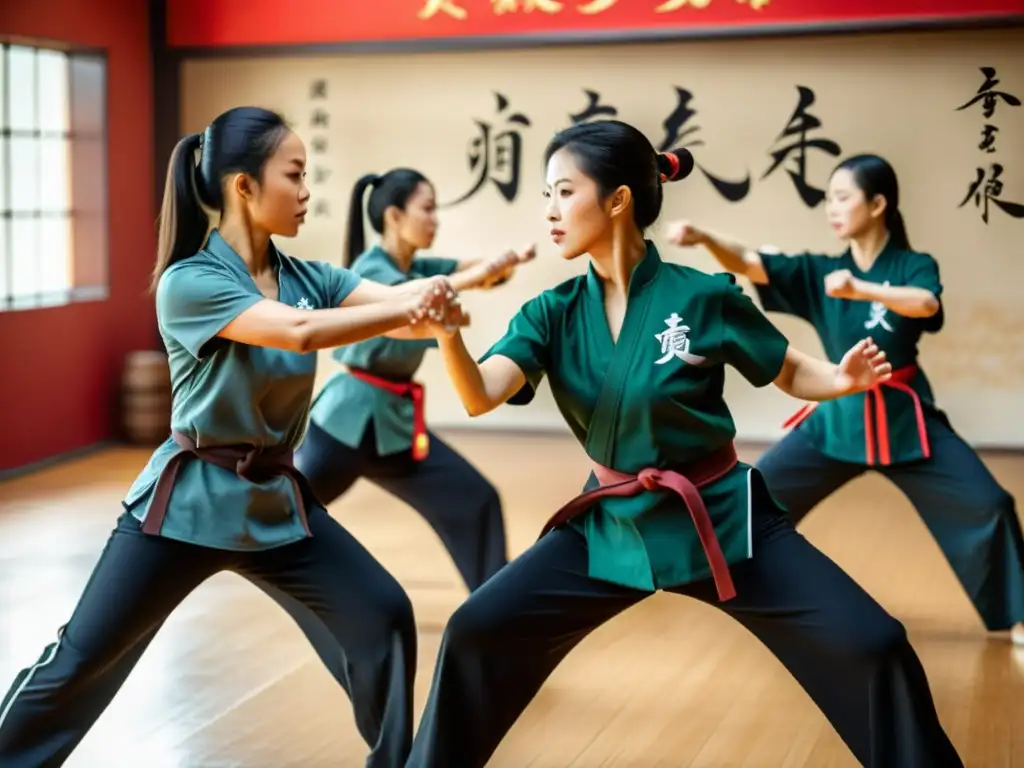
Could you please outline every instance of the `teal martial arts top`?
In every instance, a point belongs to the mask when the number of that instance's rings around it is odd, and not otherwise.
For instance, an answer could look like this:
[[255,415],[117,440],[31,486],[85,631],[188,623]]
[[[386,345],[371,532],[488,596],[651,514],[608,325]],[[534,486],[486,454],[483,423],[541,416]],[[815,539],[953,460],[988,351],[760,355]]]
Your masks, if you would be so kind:
[[[344,372],[339,372],[330,378],[315,400],[311,413],[311,420],[336,440],[352,448],[359,447],[369,421],[374,425],[377,453],[383,455],[409,450],[413,442],[414,406],[411,398],[389,392]],[[333,353],[334,360],[353,368],[360,369],[385,379],[404,381],[411,380],[420,366],[427,349],[438,345],[435,339],[407,340],[376,337],[338,348]],[[450,259],[427,257],[415,257],[408,272],[403,272],[387,252],[377,245],[359,256],[351,267],[356,275],[387,285],[396,285],[410,280],[450,275],[458,269],[458,262]]]
[[[920,287],[933,293],[941,302],[942,288],[938,265],[930,255],[886,245],[868,271],[860,270],[849,250],[837,257],[807,253],[791,256],[763,251],[760,255],[769,283],[754,286],[764,309],[800,317],[810,323],[818,333],[828,359],[836,364],[860,339],[870,336],[892,363],[894,383],[818,404],[799,427],[822,453],[840,461],[869,465],[907,462],[925,458],[927,443],[923,414],[924,408],[935,408],[930,382],[917,364],[919,339],[924,332],[938,332],[943,324],[943,310],[928,318],[909,318],[891,311],[879,303],[829,297],[825,292],[825,277],[833,271],[847,269],[856,278],[878,284]],[[920,416],[915,405],[923,407]]]
[[[262,449],[297,448],[305,432],[316,372],[317,352],[300,353],[246,345],[219,338],[217,334],[244,311],[264,299],[242,259],[214,230],[203,250],[170,266],[159,281],[156,297],[158,326],[168,354],[172,389],[171,430],[185,434],[202,447],[250,444]],[[291,543],[307,535],[296,510],[294,485],[285,475],[257,484],[208,462],[196,460],[183,463],[171,495],[160,535],[204,546],[232,550],[264,549]],[[338,307],[362,279],[349,271],[323,263],[284,256],[271,244],[270,256],[277,273],[280,303],[309,311]],[[181,449],[170,436],[155,452],[130,489],[124,504],[136,518],[144,522],[155,484],[170,457]]]
[[[567,281],[527,302],[512,320],[505,335],[482,358],[501,355],[516,363],[528,381],[509,403],[530,403],[543,377],[547,376],[560,412],[593,462],[630,475],[648,467],[669,469],[690,463],[732,443],[736,429],[723,395],[726,364],[735,368],[758,388],[773,382],[781,371],[789,343],[736,284],[731,274],[710,275],[687,267],[662,262],[655,246],[648,242],[646,255],[631,274],[626,313],[617,342],[611,339],[603,302],[603,283],[592,265],[587,274]],[[572,522],[587,537],[590,576],[643,590],[666,588],[706,578],[712,573],[695,527],[680,498],[671,492],[648,491],[632,497],[604,498]],[[750,473],[757,470],[739,463],[730,472],[699,490],[729,565],[752,556]],[[586,490],[597,484],[591,475]]]

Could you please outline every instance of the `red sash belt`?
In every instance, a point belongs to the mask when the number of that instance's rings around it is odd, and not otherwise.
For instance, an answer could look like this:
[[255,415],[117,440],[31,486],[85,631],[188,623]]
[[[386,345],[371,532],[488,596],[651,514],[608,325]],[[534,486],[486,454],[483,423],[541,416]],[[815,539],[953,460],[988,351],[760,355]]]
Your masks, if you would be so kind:
[[675,471],[647,468],[634,475],[626,474],[595,464],[594,473],[601,486],[575,497],[554,514],[543,527],[541,537],[553,529],[585,511],[601,498],[634,496],[646,490],[666,489],[675,492],[683,501],[692,519],[711,569],[720,600],[725,601],[735,597],[736,591],[710,517],[698,489],[722,477],[734,468],[738,461],[734,445],[730,444]]
[[414,407],[412,454],[413,460],[420,461],[426,458],[429,453],[429,438],[427,432],[425,418],[425,391],[423,385],[412,381],[404,382],[393,381],[376,376],[363,370],[349,367],[349,372],[353,377],[397,396],[410,398]]
[[[864,415],[866,464],[871,465],[878,463],[888,466],[891,462],[891,456],[887,416],[882,387],[890,387],[909,394],[914,405],[920,444],[925,458],[930,458],[930,449],[923,407],[919,396],[909,385],[918,371],[917,365],[911,365],[893,371],[891,378],[868,389],[865,394]],[[784,422],[783,428],[794,428],[804,421],[817,407],[818,403],[809,403]],[[875,446],[875,437],[876,433],[880,462],[876,461]],[[875,406],[874,420],[872,418],[872,400]]]
[[311,535],[308,522],[307,503],[314,501],[315,496],[305,477],[294,467],[292,450],[272,450],[262,451],[251,445],[219,446],[199,449],[193,440],[184,434],[175,431],[171,434],[181,449],[171,457],[158,478],[142,529],[145,534],[159,535],[178,472],[184,462],[193,459],[199,459],[235,473],[240,477],[255,483],[265,482],[274,476],[287,475],[294,485],[298,514],[307,535]]

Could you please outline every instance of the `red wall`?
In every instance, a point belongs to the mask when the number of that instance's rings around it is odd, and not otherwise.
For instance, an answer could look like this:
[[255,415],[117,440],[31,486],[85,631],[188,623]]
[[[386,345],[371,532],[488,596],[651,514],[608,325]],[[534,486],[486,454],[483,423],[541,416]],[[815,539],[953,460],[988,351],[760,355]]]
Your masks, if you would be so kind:
[[130,350],[156,347],[155,316],[152,298],[145,292],[155,253],[153,156],[152,85],[147,1],[143,0],[17,0],[0,3],[0,34],[61,41],[105,48],[108,59],[109,296],[106,300],[31,311],[0,312],[0,470],[11,469],[111,438],[117,426],[118,391],[123,360]]

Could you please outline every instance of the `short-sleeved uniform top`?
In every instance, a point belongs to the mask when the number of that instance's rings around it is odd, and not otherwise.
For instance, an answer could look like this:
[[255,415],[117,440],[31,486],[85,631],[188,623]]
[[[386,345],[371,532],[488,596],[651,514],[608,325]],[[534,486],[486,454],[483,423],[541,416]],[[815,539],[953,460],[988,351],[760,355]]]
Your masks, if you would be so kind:
[[[803,253],[794,257],[765,251],[760,254],[768,280],[767,285],[754,285],[765,310],[785,313],[807,320],[817,331],[829,360],[837,364],[846,352],[860,340],[870,336],[886,354],[894,370],[917,364],[919,338],[925,332],[937,332],[943,325],[943,310],[926,319],[904,317],[878,303],[828,297],[825,292],[824,278],[833,271],[847,269],[857,278],[878,284],[919,287],[931,291],[941,302],[942,287],[937,262],[929,255],[887,245],[867,272],[859,269],[849,250],[838,257]],[[866,393],[858,393],[820,404],[806,421],[798,427],[822,453],[841,461],[863,464],[867,462],[865,407]],[[900,463],[923,459],[913,400],[907,393],[888,387],[882,387],[888,426],[891,463]],[[926,409],[934,410],[933,394],[926,375],[919,369],[910,384]]]
[[[560,412],[592,461],[630,475],[648,467],[671,469],[696,460],[732,442],[736,426],[722,396],[727,363],[757,387],[771,383],[782,369],[788,342],[735,283],[731,274],[711,274],[662,262],[654,245],[648,242],[646,255],[634,270],[629,283],[627,309],[617,343],[613,343],[603,305],[603,283],[592,265],[587,274],[567,281],[527,302],[512,320],[505,336],[482,357],[501,355],[517,363],[528,381],[509,403],[528,404],[546,374]],[[710,577],[710,569],[691,518],[679,496],[659,490],[628,498],[605,498],[572,523],[584,533],[588,543],[590,576],[644,590],[666,588]],[[752,556],[750,466],[741,463],[724,477],[700,489],[727,561],[731,564]],[[598,485],[592,473],[584,490]]]
[[[296,448],[304,435],[316,372],[316,352],[299,353],[232,342],[218,337],[219,332],[244,311],[264,299],[241,257],[214,230],[203,250],[172,265],[160,278],[156,296],[158,326],[168,353],[172,390],[171,428],[192,438],[199,447],[248,444],[263,448]],[[210,547],[233,550],[265,549],[299,540],[307,535],[297,513],[292,481],[283,475],[257,485],[208,462],[190,459],[180,468],[161,531],[162,536]],[[323,263],[287,257],[270,245],[270,255],[277,272],[280,303],[310,311],[338,307],[362,279],[346,270]],[[156,481],[178,446],[170,436],[154,453],[123,502],[135,517],[144,521]]]
[[[344,372],[339,372],[328,381],[314,402],[310,420],[341,443],[354,448],[360,445],[368,423],[372,421],[374,425],[377,453],[383,455],[409,450],[412,444],[413,432],[413,403],[409,398],[393,394],[358,379]],[[401,381],[411,380],[421,364],[426,350],[438,345],[435,339],[405,340],[377,337],[335,349],[333,355],[335,360],[348,366],[367,371],[382,378]],[[458,261],[433,257],[414,258],[408,272],[403,272],[387,252],[378,246],[362,254],[352,265],[352,271],[359,276],[387,285],[396,285],[410,280],[449,275],[458,270]]]

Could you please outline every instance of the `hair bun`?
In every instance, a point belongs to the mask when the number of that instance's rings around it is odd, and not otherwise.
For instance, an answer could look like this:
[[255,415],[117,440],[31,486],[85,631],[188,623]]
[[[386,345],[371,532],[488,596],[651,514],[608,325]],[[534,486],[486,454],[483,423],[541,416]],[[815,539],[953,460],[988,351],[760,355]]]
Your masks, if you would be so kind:
[[672,152],[657,153],[657,164],[662,182],[678,181],[687,178],[694,168],[694,159],[691,153],[685,148],[681,148]]

